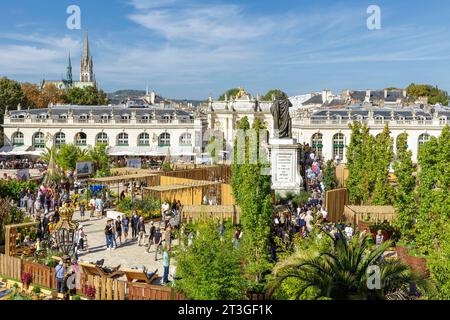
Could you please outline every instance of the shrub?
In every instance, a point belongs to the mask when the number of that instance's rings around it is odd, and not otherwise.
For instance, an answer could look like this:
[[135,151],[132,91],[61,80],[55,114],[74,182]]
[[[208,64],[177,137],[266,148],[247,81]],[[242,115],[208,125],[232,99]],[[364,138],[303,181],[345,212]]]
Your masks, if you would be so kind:
[[41,288],[38,286],[34,286],[32,292],[33,294],[38,295],[41,293]]

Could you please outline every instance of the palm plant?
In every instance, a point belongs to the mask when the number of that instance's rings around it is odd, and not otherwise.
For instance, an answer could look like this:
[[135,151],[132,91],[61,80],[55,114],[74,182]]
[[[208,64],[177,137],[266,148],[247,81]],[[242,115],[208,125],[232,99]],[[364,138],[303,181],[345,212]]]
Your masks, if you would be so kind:
[[[273,273],[274,277],[269,287],[268,295],[272,295],[276,289],[280,288],[284,281],[288,279],[297,279],[300,284],[297,293],[299,298],[307,289],[312,288],[316,294],[316,298],[328,298],[339,300],[391,299],[395,297],[403,297],[408,296],[409,284],[423,282],[412,272],[408,266],[395,259],[391,260],[384,259],[383,254],[392,243],[386,242],[379,246],[372,246],[368,236],[361,239],[355,237],[347,243],[343,233],[336,241],[332,235],[326,234],[333,240],[334,248],[331,252],[325,251],[310,254],[303,252],[297,252],[275,266]],[[371,275],[368,271],[373,266],[379,267],[379,271],[381,288],[371,290],[368,285]]]

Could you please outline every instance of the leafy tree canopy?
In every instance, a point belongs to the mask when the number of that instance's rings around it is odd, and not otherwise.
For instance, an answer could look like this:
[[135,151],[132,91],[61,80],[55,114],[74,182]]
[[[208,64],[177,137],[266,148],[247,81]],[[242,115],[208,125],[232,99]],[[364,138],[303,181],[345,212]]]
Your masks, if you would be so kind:
[[228,90],[220,96],[218,100],[221,101],[225,101],[225,97],[228,97],[228,99],[236,98],[236,97],[241,90],[245,90],[241,88],[233,88]]
[[107,96],[103,90],[99,90],[95,87],[87,87],[83,88],[71,88],[66,91],[66,99],[68,103],[76,105],[106,105],[108,102]]
[[269,90],[262,98],[263,101],[272,101],[273,98],[278,99],[284,99],[288,98],[288,95],[283,91],[279,89],[271,89],[273,90]]
[[448,105],[449,97],[447,92],[438,88],[437,86],[434,86],[422,84],[416,84],[412,83],[412,84],[408,86],[407,91],[408,95],[416,99],[420,97],[428,97],[428,102],[431,104],[435,104],[439,103],[439,104],[447,106]]

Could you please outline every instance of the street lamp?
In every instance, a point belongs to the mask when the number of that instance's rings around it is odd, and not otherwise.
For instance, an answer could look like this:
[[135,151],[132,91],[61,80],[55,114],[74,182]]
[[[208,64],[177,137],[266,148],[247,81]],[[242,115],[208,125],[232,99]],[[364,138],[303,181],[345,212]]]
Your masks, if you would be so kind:
[[57,223],[53,232],[55,236],[56,240],[56,244],[59,251],[63,254],[63,258],[64,262],[70,264],[71,258],[74,255],[76,246],[75,240],[75,236],[78,226],[72,219],[74,211],[70,206],[67,201],[59,210],[60,217],[60,221]]

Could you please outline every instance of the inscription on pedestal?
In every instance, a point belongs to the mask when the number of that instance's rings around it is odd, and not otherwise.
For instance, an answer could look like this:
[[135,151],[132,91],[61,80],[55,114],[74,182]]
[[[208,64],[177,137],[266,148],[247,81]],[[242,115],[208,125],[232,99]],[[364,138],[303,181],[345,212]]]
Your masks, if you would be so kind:
[[293,160],[293,155],[291,154],[277,154],[276,167],[276,182],[279,183],[293,183],[293,169],[294,165]]

